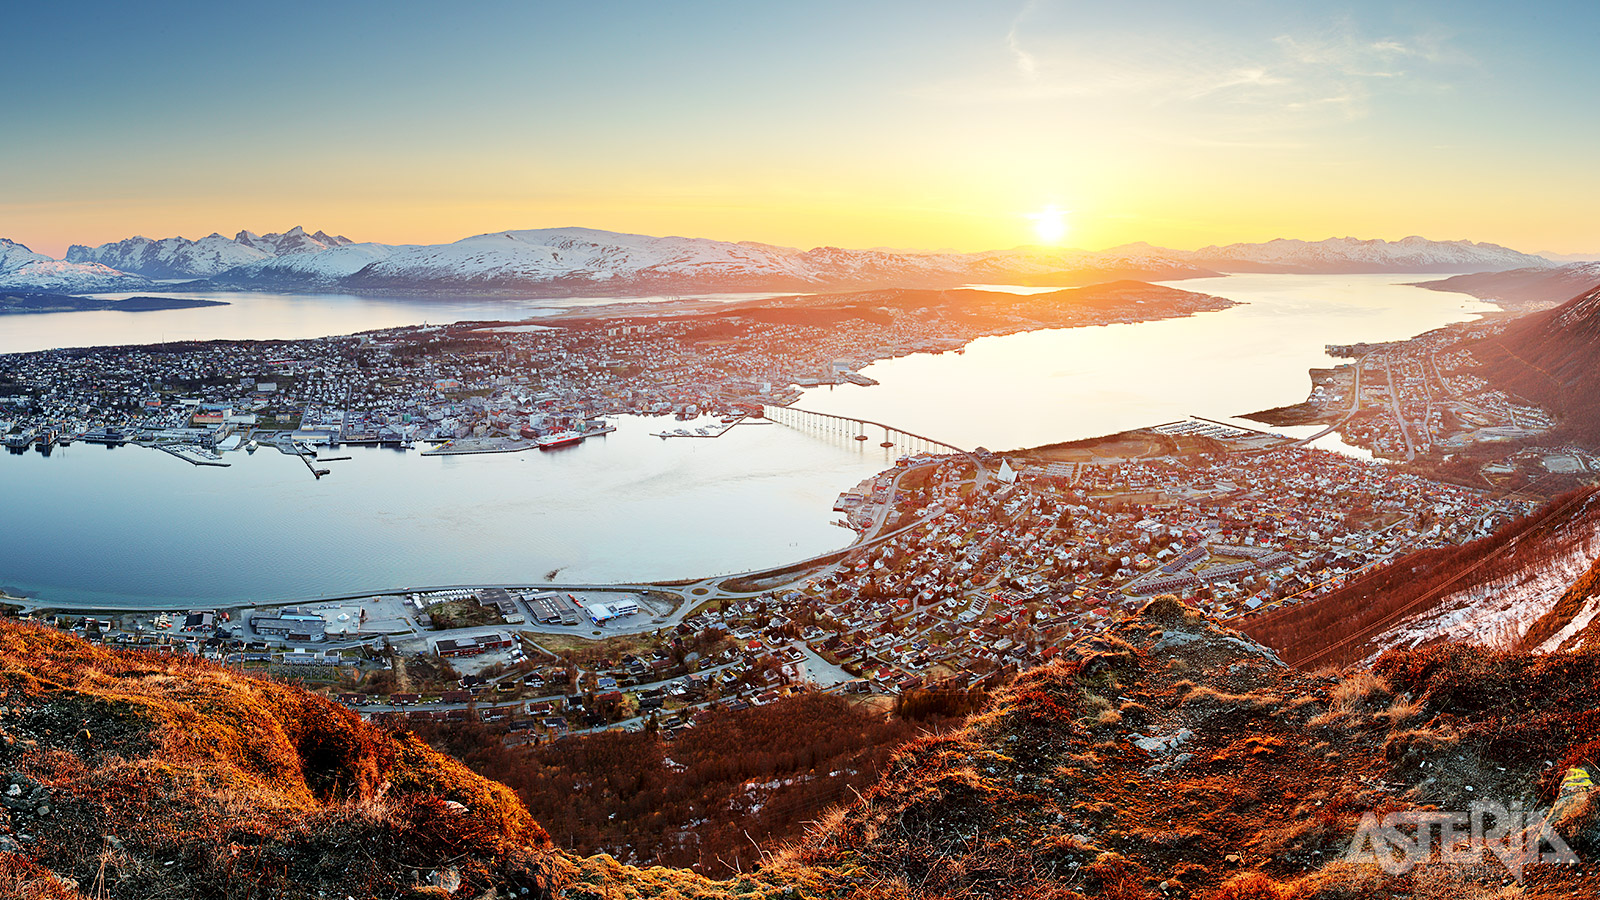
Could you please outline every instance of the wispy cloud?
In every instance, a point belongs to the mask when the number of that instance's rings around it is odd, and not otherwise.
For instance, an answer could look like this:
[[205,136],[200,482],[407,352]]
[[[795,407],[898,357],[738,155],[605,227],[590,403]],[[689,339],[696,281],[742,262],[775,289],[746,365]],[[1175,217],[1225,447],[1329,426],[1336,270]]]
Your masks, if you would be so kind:
[[954,102],[1100,104],[1126,111],[1144,108],[1166,116],[1227,117],[1230,125],[1278,130],[1359,119],[1369,115],[1374,99],[1387,92],[1448,89],[1448,67],[1472,62],[1438,34],[1370,34],[1349,20],[1337,20],[1319,29],[1243,38],[1225,29],[1164,35],[1087,29],[1067,17],[1052,18],[1042,0],[1031,0],[1010,22],[1003,43],[1007,56],[1005,67],[926,87],[921,93]]
[[1036,7],[1038,0],[1030,0],[1012,21],[1006,38],[1007,48],[1014,58],[1017,69],[1024,77],[1032,78],[1037,76],[1037,59],[1023,47],[1019,34],[1025,20]]

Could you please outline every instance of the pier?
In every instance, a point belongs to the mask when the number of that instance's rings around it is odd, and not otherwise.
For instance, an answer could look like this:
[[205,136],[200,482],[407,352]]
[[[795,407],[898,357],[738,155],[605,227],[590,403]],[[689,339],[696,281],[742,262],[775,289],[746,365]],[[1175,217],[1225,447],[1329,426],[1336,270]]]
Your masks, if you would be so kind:
[[791,407],[773,406],[765,410],[766,417],[775,422],[794,428],[815,433],[845,436],[865,443],[876,443],[884,448],[894,447],[908,453],[927,452],[940,453],[949,452],[965,454],[969,451],[952,444],[872,420],[817,412]]

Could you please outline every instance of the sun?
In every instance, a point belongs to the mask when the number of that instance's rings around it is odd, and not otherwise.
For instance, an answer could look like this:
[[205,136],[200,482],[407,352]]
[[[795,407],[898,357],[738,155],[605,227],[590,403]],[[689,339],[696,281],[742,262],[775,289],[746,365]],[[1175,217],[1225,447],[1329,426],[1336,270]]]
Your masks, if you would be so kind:
[[1041,211],[1029,216],[1033,220],[1035,233],[1040,243],[1048,245],[1059,244],[1065,237],[1068,230],[1065,212],[1052,205],[1046,207]]

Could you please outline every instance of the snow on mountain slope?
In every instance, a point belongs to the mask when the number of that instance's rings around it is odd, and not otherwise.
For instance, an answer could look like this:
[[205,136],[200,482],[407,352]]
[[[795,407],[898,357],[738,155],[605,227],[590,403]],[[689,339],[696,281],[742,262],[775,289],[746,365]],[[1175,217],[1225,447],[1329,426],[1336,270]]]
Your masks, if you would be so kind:
[[23,245],[0,237],[0,286],[15,289],[26,289],[66,293],[79,293],[112,290],[134,290],[149,287],[148,281],[97,263],[77,263],[57,260],[35,252]]
[[138,236],[92,248],[75,244],[67,250],[67,262],[100,263],[125,271],[156,278],[190,277],[211,275],[268,257],[267,253],[236,242],[216,233],[196,241],[175,237],[154,240]]
[[4,238],[0,238],[0,273],[8,273],[28,264],[49,260],[49,257],[34,252],[24,245]]
[[401,248],[346,280],[351,288],[404,288],[410,286],[579,290],[806,290],[880,287],[953,287],[964,283],[1047,279],[1047,283],[1083,283],[1084,277],[1066,277],[1069,272],[1101,274],[1100,280],[1129,277],[1183,278],[1215,274],[1178,260],[1150,258],[1136,260],[1119,253],[1104,257],[1074,251],[1050,252],[1025,249],[971,254],[852,250],[824,246],[807,251],[759,243],[623,234],[580,227],[487,233],[450,244]]
[[740,277],[788,278],[799,284],[819,281],[794,251],[764,245],[612,233],[576,228],[561,228],[477,235],[451,244],[405,248],[361,273],[365,281],[446,281],[486,285],[540,281],[639,282]]
[[211,279],[209,283],[234,287],[287,288],[302,288],[315,287],[333,289],[342,287],[343,280],[398,251],[409,247],[370,243],[345,243],[322,250],[302,252],[267,258],[220,273]]
[[242,231],[233,239],[236,243],[275,256],[321,251],[353,243],[349,238],[342,236],[331,236],[320,230],[308,236],[301,226],[295,226],[286,232],[257,235],[247,230]]
[[195,242],[179,236],[154,240],[138,236],[92,248],[81,245],[70,246],[66,256],[68,263],[100,263],[124,271],[155,278],[188,278],[212,276],[228,270],[286,254],[322,251],[351,243],[347,237],[326,235],[322,230],[308,236],[301,227],[297,226],[284,233],[261,236],[248,231],[240,231],[232,240],[216,232]]
[[1138,243],[1096,252],[1029,247],[973,253],[860,250],[826,247],[803,250],[760,243],[629,234],[574,227],[493,232],[439,245],[352,244],[347,238],[295,228],[281,234],[258,235],[244,230],[230,240],[215,234],[199,240],[134,238],[92,249],[74,246],[69,261],[102,263],[157,277],[200,277],[212,287],[405,291],[467,290],[566,293],[874,290],[881,287],[948,288],[973,283],[1015,283],[1065,287],[1115,280],[1171,280],[1215,275],[1220,271],[1340,272],[1395,271],[1471,271],[1554,264],[1492,244],[1429,241],[1415,236],[1394,243],[1343,238],[1311,243],[1291,239],[1180,252]]
[[1390,648],[1409,648],[1444,640],[1486,644],[1509,649],[1531,642],[1527,649],[1546,653],[1588,625],[1598,610],[1586,593],[1573,608],[1557,611],[1558,604],[1596,565],[1600,557],[1600,498],[1591,495],[1549,534],[1535,533],[1536,551],[1520,554],[1527,562],[1488,580],[1475,582],[1468,576],[1462,589],[1446,594],[1439,603],[1421,614],[1403,620],[1372,639],[1373,657]]
[[1350,238],[1332,238],[1317,242],[1278,238],[1264,243],[1212,246],[1181,256],[1190,261],[1227,271],[1337,272],[1462,272],[1497,271],[1516,268],[1550,268],[1557,264],[1544,258],[1512,250],[1499,245],[1466,241],[1432,241],[1416,235],[1395,242]]

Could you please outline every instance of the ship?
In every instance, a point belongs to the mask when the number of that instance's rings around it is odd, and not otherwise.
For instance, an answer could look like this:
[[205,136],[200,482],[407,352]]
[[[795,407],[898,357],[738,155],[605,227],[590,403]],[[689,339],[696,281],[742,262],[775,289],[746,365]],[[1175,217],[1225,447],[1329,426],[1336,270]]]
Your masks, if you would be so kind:
[[541,450],[548,450],[579,443],[585,438],[583,434],[573,431],[567,430],[555,432],[539,437],[536,442]]

